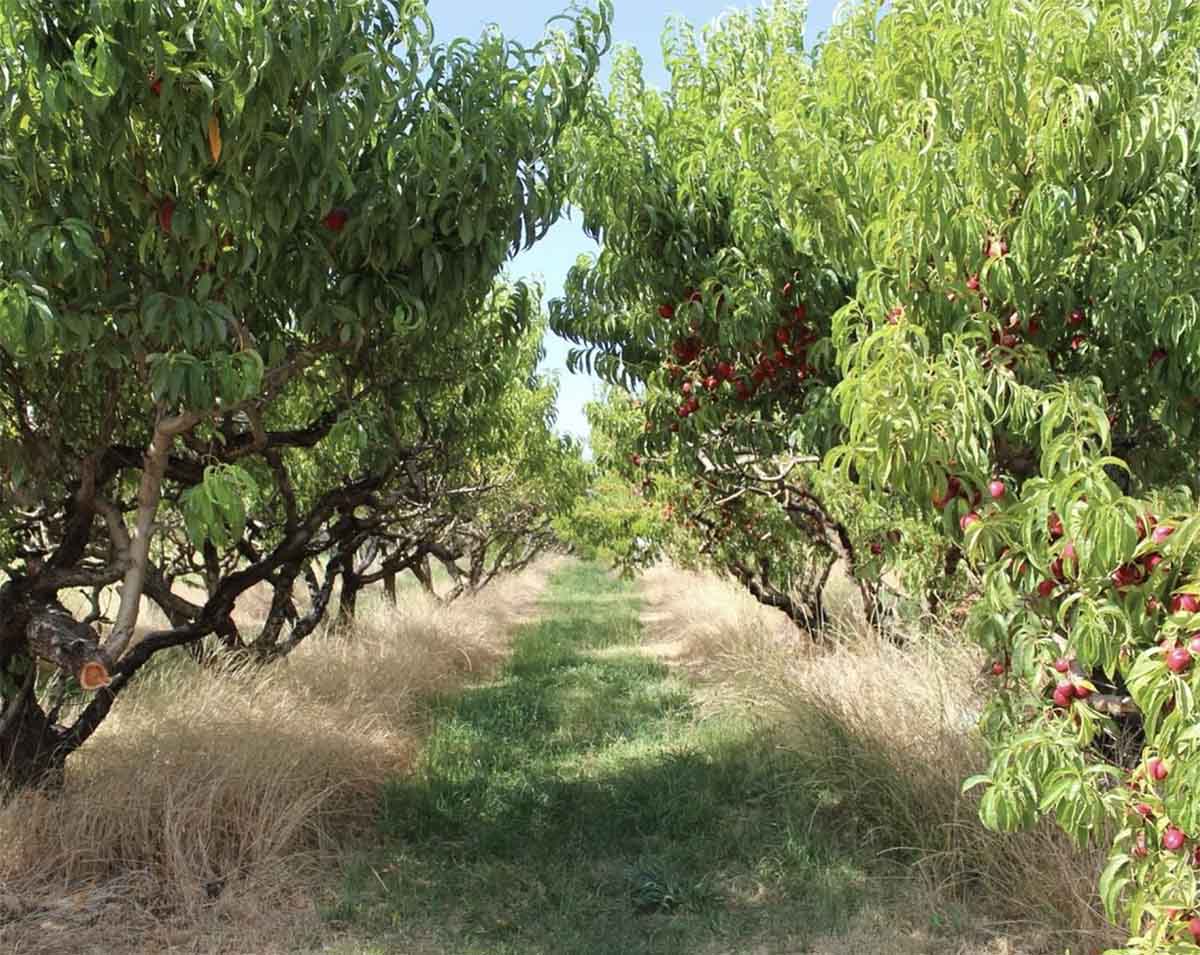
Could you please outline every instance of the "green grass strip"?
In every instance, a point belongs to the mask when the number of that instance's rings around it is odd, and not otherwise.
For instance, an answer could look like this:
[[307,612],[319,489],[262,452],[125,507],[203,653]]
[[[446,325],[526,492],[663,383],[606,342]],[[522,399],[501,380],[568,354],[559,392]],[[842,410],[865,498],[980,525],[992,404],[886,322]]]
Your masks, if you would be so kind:
[[496,679],[442,701],[436,708],[434,729],[415,773],[390,785],[380,806],[380,846],[348,867],[342,897],[328,916],[380,941],[353,952],[432,951],[470,955],[627,955],[748,950],[748,943],[795,946],[817,934],[841,929],[864,899],[864,869],[851,839],[812,831],[814,807],[796,781],[802,770],[748,713],[735,709],[699,720],[687,680],[640,651],[639,601],[635,585],[614,578],[593,564],[570,564],[554,577],[543,600],[541,620],[519,632],[511,660]]

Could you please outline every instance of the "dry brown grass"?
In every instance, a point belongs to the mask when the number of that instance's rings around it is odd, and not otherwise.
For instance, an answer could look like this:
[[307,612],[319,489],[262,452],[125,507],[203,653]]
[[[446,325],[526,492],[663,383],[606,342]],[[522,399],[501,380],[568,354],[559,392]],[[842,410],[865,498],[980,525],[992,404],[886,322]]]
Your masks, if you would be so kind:
[[314,888],[327,876],[332,858],[370,823],[380,784],[408,766],[424,729],[424,700],[493,668],[504,656],[512,627],[529,616],[549,569],[547,563],[519,577],[500,581],[479,597],[439,608],[415,589],[402,591],[399,608],[365,600],[353,630],[315,635],[284,662],[259,671],[233,672],[199,667],[181,655],[157,667],[126,692],[96,736],[70,761],[65,788],[54,794],[23,793],[0,807],[0,951],[31,955],[182,951],[196,953],[285,951],[314,938],[319,926],[312,901]]
[[[759,606],[743,591],[716,578],[663,567],[644,576],[648,649],[689,669],[706,687],[710,705],[746,702],[773,721],[781,744],[802,754],[810,775],[802,785],[827,799],[830,824],[860,825],[877,850],[906,865],[898,917],[881,920],[896,925],[914,924],[906,915],[918,910],[917,926],[935,924],[952,929],[944,944],[913,949],[911,930],[890,940],[876,938],[877,951],[1063,951],[1088,951],[1117,940],[1097,910],[1093,893],[1104,852],[1076,850],[1061,832],[1048,825],[1017,835],[992,833],[978,821],[975,796],[961,794],[960,781],[987,766],[983,745],[971,729],[980,701],[980,655],[957,636],[928,626],[901,649],[861,628],[830,631],[828,645],[817,649],[776,612]],[[820,951],[852,951],[833,940]],[[971,940],[983,927],[984,941]],[[879,887],[891,895],[897,887]]]

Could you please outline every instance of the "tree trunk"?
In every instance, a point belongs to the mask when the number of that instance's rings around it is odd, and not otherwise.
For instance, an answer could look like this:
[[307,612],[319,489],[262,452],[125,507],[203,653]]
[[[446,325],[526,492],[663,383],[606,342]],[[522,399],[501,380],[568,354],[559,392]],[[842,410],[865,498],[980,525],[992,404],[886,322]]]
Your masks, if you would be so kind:
[[390,604],[394,606],[397,604],[397,574],[394,572],[386,573],[383,579],[383,583],[386,597]]
[[432,571],[430,558],[426,553],[410,567],[411,571],[418,581],[425,592],[432,595],[436,595],[434,591],[432,580]]
[[62,784],[67,753],[58,731],[36,700],[34,685],[36,677],[36,664],[27,657],[23,657],[26,669],[20,676],[15,675],[10,662],[6,683],[10,687],[20,687],[5,694],[4,704],[0,709],[0,791],[34,787],[56,787]]
[[339,602],[338,619],[338,624],[347,624],[355,618],[357,599],[362,587],[360,575],[348,570],[342,574],[342,585]]

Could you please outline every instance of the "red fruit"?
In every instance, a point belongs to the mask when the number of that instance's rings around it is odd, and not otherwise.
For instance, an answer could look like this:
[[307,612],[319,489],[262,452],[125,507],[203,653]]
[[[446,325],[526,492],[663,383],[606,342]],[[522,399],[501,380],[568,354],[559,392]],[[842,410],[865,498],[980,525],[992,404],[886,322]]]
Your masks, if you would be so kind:
[[716,375],[719,379],[727,381],[733,377],[734,371],[732,365],[727,361],[719,361],[715,370]]
[[691,381],[687,381],[682,384],[681,389],[681,393],[686,396],[691,395],[693,390],[693,384]]
[[682,418],[688,417],[691,413],[690,402],[683,402],[677,409],[677,415]]
[[342,231],[351,214],[346,207],[339,206],[332,209],[322,220],[322,224],[328,229],[336,233]]
[[1135,524],[1139,541],[1144,539],[1149,531],[1153,529],[1157,523],[1157,519],[1155,515],[1151,514],[1147,514],[1142,517],[1137,517]]
[[162,86],[162,79],[159,77],[155,77],[150,84],[150,90],[155,97],[161,96]]
[[710,375],[704,379],[703,383],[706,390],[710,392],[714,391],[718,388],[720,381],[715,375]]
[[1071,337],[1069,344],[1072,350],[1079,350],[1086,342],[1086,336],[1078,334]]
[[1145,556],[1140,560],[1147,574],[1153,573],[1157,568],[1162,563],[1164,559],[1160,554],[1152,553]]
[[1073,690],[1075,697],[1082,700],[1088,698],[1093,692],[1091,688],[1082,684],[1075,684]]
[[973,525],[980,522],[981,518],[979,514],[973,511],[963,515],[960,519],[960,529],[964,532]]
[[977,274],[971,274],[966,281],[966,287],[971,291],[978,291],[980,287],[980,282]]
[[786,298],[790,297],[794,289],[793,283],[787,281],[784,285],[781,291],[782,296]]
[[1186,840],[1186,836],[1181,830],[1174,826],[1168,826],[1163,834],[1162,841],[1163,848],[1169,851],[1177,851],[1182,848]]
[[1112,582],[1117,589],[1122,589],[1127,587],[1136,585],[1142,578],[1141,568],[1135,564],[1124,564],[1119,567],[1111,574],[1110,578]]
[[992,664],[991,671],[994,676],[1002,676],[1006,670],[1005,665],[1001,662],[997,661]]
[[1058,539],[1063,535],[1064,531],[1063,525],[1060,517],[1055,512],[1051,512],[1048,518],[1047,524],[1051,539]]
[[1060,707],[1065,708],[1070,706],[1074,698],[1074,688],[1072,684],[1068,682],[1062,682],[1057,685],[1053,693],[1053,702]]
[[870,552],[875,556],[879,556],[882,552],[883,549],[881,544],[877,542],[871,542],[869,546]]
[[1049,598],[1054,592],[1057,586],[1055,581],[1047,579],[1040,582],[1037,587],[1037,591],[1040,597],[1045,598]]
[[1151,817],[1153,814],[1152,806],[1143,802],[1135,805],[1134,810],[1140,815],[1147,818]]
[[1188,922],[1188,932],[1192,935],[1194,943],[1200,947],[1200,916],[1192,916]]
[[1057,557],[1051,563],[1049,569],[1052,576],[1056,581],[1063,582],[1065,579],[1064,567],[1062,557]]
[[1060,657],[1054,661],[1053,668],[1060,673],[1067,673],[1070,669],[1070,663],[1066,658]]
[[775,341],[780,345],[786,345],[790,340],[790,332],[788,328],[782,326],[775,329],[774,334]]
[[1155,527],[1151,534],[1151,539],[1153,543],[1160,544],[1166,541],[1174,532],[1175,528],[1167,525],[1160,525]]
[[1144,832],[1139,832],[1137,835],[1134,848],[1132,850],[1132,855],[1137,858],[1144,858],[1148,855],[1148,851]]
[[1069,561],[1077,561],[1078,557],[1073,541],[1068,540],[1065,545],[1062,552],[1062,559]]
[[1157,757],[1152,757],[1147,763],[1147,769],[1151,778],[1156,781],[1161,781],[1168,777],[1168,768],[1161,758]]
[[1035,318],[1031,318],[1028,323],[1027,328],[1027,335],[1034,336],[1039,333],[1041,328],[1040,321]]
[[635,467],[641,465],[641,458],[639,454],[633,453],[630,457],[631,462]]
[[993,500],[1000,500],[1006,495],[1006,484],[1001,480],[996,479],[991,481],[989,485],[989,494]]
[[753,388],[749,385],[743,379],[739,379],[735,385],[736,397],[741,401],[746,401],[753,397]]
[[1192,661],[1191,651],[1183,647],[1176,647],[1168,652],[1166,656],[1166,666],[1174,673],[1181,673],[1190,668]]
[[1148,366],[1151,370],[1160,363],[1167,358],[1167,352],[1162,349],[1156,349],[1151,354],[1148,361]]
[[1170,607],[1171,613],[1195,613],[1200,612],[1200,598],[1193,594],[1187,593],[1179,593],[1172,596]]
[[160,202],[157,213],[159,225],[163,232],[170,233],[172,228],[173,215],[176,207],[175,201],[169,197],[165,197]]
[[1067,325],[1071,327],[1078,327],[1084,324],[1086,317],[1084,313],[1081,309],[1076,308],[1069,313],[1067,320]]
[[795,307],[792,312],[792,317],[795,322],[801,322],[805,321],[807,314],[806,307],[803,303]]
[[673,306],[669,304],[661,304],[658,309],[658,314],[660,318],[667,320],[674,318],[675,314],[675,310]]
[[1200,632],[1192,634],[1188,644],[1190,651],[1200,656]]

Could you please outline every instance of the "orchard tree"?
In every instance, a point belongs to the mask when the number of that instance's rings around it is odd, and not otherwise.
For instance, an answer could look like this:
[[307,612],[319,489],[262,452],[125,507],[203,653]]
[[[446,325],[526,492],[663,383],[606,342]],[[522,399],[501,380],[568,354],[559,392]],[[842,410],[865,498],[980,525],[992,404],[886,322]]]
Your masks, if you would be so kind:
[[[496,292],[497,277],[511,253],[536,241],[559,216],[565,194],[558,140],[579,117],[608,38],[609,4],[578,12],[528,50],[489,31],[476,43],[435,44],[422,1],[376,0],[290,5],[248,0],[166,5],[103,0],[82,6],[8,0],[0,5],[0,475],[0,564],[9,578],[0,590],[0,776],[13,785],[54,777],[102,721],[122,689],[155,653],[216,635],[232,644],[286,645],[312,631],[328,603],[334,564],[304,616],[285,612],[292,583],[354,536],[356,515],[404,499],[447,459],[508,384],[502,372],[533,318],[532,296]],[[259,635],[239,635],[231,613],[238,596],[259,583],[273,587],[282,610]],[[120,603],[110,624],[70,616],[63,595],[120,584]],[[171,625],[134,639],[143,596],[161,605]],[[185,601],[171,585],[177,576],[200,568],[206,599]],[[73,681],[94,695],[77,711],[60,706],[59,689]],[[61,673],[47,686],[38,673],[46,663]]]
[[635,60],[624,58],[598,121],[571,140],[580,171],[576,200],[604,249],[575,270],[554,321],[588,347],[587,358],[608,377],[639,382],[658,421],[675,406],[677,430],[647,432],[643,447],[728,463],[745,453],[813,452],[864,501],[885,505],[939,533],[954,573],[976,592],[968,629],[986,649],[996,690],[981,723],[994,752],[980,805],[986,823],[1007,830],[1049,815],[1079,840],[1112,841],[1112,856],[1098,888],[1109,913],[1131,932],[1125,952],[1193,952],[1200,946],[1200,742],[1200,522],[1196,468],[1200,314],[1196,222],[1200,11],[1190,3],[1043,0],[1015,3],[904,0],[852,8],[812,54],[802,48],[803,5],[784,2],[721,21],[700,43],[678,26],[664,44],[672,87],[662,94],[642,89]]

